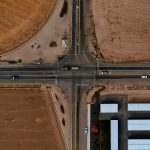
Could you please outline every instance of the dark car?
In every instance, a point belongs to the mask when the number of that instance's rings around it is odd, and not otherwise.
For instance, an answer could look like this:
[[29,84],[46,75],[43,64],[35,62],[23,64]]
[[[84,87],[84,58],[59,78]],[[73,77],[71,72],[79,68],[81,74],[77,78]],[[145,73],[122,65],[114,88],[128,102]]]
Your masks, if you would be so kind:
[[64,65],[62,68],[62,70],[71,70],[71,66],[69,65]]

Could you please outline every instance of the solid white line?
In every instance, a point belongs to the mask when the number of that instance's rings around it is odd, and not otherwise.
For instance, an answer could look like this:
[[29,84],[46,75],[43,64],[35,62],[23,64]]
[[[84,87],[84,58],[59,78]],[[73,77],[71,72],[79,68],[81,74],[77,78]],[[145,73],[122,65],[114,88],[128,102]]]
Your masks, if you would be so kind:
[[90,116],[91,112],[91,104],[87,104],[87,125],[88,129],[87,140],[87,150],[90,150],[90,131],[91,133],[90,129],[91,127],[90,126],[91,118],[91,114]]

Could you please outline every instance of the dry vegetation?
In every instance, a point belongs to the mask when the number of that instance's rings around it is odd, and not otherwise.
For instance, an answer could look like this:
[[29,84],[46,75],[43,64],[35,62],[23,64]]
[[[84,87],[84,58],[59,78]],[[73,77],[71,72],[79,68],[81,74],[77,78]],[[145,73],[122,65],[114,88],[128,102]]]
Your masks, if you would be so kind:
[[110,63],[115,63],[126,62],[124,63],[133,62],[149,62],[150,60],[150,27],[149,29],[150,21],[150,1],[148,0],[93,0],[93,5],[91,5],[93,10],[94,15],[94,19],[96,34],[98,45],[100,49],[95,49],[99,52],[94,52],[95,54],[99,54],[98,57],[105,62]]
[[60,127],[58,124],[56,115],[53,106],[51,97],[49,96],[47,88],[44,86],[29,84],[0,84],[0,96],[1,94],[0,101],[0,149],[3,150],[66,150],[63,138],[60,131]]
[[51,14],[55,6],[57,0],[0,0],[0,54],[11,51],[12,49],[16,48],[28,40],[36,33],[37,33],[47,20]]

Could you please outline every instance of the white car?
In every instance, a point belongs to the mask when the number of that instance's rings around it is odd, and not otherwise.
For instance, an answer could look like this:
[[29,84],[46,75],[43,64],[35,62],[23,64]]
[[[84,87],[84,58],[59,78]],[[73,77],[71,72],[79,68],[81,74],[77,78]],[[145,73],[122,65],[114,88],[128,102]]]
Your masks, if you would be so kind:
[[19,75],[14,75],[10,78],[13,80],[18,80],[19,79]]
[[88,132],[88,127],[85,127],[84,129],[84,133],[87,134]]
[[101,71],[102,76],[103,75],[107,74],[111,74],[111,72],[110,72],[106,70],[107,71]]
[[147,79],[149,77],[146,75],[142,75],[141,78],[143,79]]

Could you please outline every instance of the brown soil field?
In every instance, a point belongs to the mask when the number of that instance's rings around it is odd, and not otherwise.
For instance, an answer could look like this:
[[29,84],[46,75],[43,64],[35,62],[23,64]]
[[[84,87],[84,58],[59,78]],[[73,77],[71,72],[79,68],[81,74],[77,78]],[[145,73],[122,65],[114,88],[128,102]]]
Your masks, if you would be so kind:
[[22,44],[30,39],[34,34],[38,32],[48,19],[55,7],[57,0],[0,0],[0,54],[8,52],[16,48]]
[[148,82],[121,82],[118,81],[114,82],[105,82],[98,84],[95,85],[90,87],[83,93],[81,101],[84,103],[88,103],[93,104],[96,102],[95,93],[98,92],[102,97],[109,96],[124,96],[128,97],[128,102],[150,102],[150,83]]
[[150,1],[148,0],[92,0],[92,8],[94,16],[95,31],[96,33],[97,41],[99,49],[98,50],[98,56],[103,62],[110,63],[120,63],[137,62],[141,63],[146,62],[150,62],[150,27],[149,29],[150,21]]
[[63,138],[59,129],[60,128],[57,122],[56,115],[53,106],[52,101],[45,87],[40,87],[31,85],[12,85],[0,85],[0,142],[0,149],[3,150],[66,150]]

